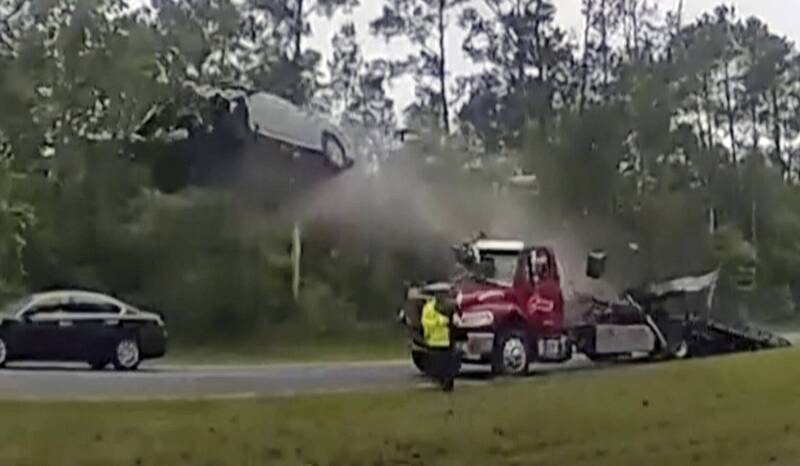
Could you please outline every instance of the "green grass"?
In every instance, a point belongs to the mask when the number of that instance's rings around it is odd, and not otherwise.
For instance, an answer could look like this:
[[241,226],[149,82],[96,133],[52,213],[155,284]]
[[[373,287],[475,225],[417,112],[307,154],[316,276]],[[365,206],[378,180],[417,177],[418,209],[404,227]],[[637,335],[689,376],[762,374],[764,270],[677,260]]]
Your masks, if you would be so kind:
[[160,362],[167,364],[245,364],[283,362],[338,361],[362,361],[396,359],[409,357],[405,334],[401,331],[390,328],[380,328],[370,332],[361,332],[343,336],[331,337],[312,337],[296,332],[284,332],[280,337],[266,338],[262,341],[247,341],[238,343],[214,344],[203,346],[178,342],[170,345],[167,356]]
[[0,464],[47,466],[170,465],[478,465],[482,466],[529,465],[796,465],[800,455],[800,351],[787,351],[650,366],[638,366],[503,382],[484,387],[459,387],[451,397],[428,389],[382,393],[314,396],[295,398],[229,401],[124,403],[0,403]]

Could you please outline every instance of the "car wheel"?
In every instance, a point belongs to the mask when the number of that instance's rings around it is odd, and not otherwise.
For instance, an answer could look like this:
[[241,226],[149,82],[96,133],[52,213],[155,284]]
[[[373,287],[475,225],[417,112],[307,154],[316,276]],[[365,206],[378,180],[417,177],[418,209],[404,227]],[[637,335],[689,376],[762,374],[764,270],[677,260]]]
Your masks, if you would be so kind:
[[345,169],[348,165],[348,160],[346,152],[343,145],[335,136],[325,133],[323,136],[323,149],[324,155],[328,163],[338,169]]
[[492,357],[492,371],[495,375],[514,376],[522,376],[527,375],[530,361],[528,347],[528,342],[524,332],[518,331],[512,331],[505,334],[498,339]]
[[5,341],[1,336],[0,338],[0,368],[5,367],[8,357],[8,349],[7,345]]
[[137,369],[140,363],[140,352],[138,342],[133,338],[126,337],[120,340],[115,347],[113,361],[114,369],[128,371]]

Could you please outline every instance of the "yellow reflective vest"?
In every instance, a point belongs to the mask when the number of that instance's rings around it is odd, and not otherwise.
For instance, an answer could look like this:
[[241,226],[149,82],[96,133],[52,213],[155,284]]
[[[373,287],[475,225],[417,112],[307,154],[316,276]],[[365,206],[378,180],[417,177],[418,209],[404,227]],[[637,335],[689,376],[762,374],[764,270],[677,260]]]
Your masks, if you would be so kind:
[[438,311],[436,299],[429,299],[423,308],[421,320],[424,338],[426,345],[430,347],[441,348],[450,346],[450,339],[449,318],[445,315]]

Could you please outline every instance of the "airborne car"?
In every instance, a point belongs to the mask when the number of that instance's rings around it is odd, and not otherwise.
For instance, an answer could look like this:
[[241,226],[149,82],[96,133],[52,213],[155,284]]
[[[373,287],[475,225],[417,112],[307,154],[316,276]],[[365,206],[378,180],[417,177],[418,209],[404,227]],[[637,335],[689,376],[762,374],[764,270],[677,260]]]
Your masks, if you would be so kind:
[[307,151],[322,157],[329,167],[336,171],[349,169],[354,163],[352,146],[347,136],[340,128],[310,109],[302,108],[279,96],[270,93],[218,88],[192,85],[193,90],[200,96],[210,100],[218,112],[216,124],[228,126],[240,134],[251,134],[268,138],[301,150]]
[[274,207],[286,200],[350,171],[355,166],[356,152],[344,130],[313,109],[300,107],[275,94],[242,88],[220,87],[187,83],[188,97],[154,107],[137,132],[136,142],[129,147],[134,159],[147,164],[156,185],[163,192],[173,193],[190,186],[212,187],[237,190]]
[[45,292],[26,296],[7,305],[0,314],[0,366],[17,360],[88,362],[93,369],[99,370],[111,363],[118,370],[135,370],[143,360],[161,357],[166,353],[167,332],[162,317],[155,313],[145,312],[112,297],[97,293],[77,290]]

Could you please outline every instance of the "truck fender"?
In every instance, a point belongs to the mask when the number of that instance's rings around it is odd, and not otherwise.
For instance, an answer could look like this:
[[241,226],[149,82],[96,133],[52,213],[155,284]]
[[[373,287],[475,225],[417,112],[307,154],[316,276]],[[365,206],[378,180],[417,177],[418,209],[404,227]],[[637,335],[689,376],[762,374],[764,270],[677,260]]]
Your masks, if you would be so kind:
[[531,354],[535,354],[536,335],[531,332],[528,326],[527,321],[521,309],[516,308],[504,316],[499,322],[495,322],[495,341],[501,340],[503,335],[510,333],[519,333],[524,334],[528,346],[528,350]]

